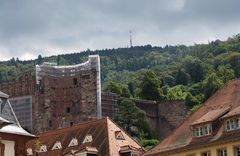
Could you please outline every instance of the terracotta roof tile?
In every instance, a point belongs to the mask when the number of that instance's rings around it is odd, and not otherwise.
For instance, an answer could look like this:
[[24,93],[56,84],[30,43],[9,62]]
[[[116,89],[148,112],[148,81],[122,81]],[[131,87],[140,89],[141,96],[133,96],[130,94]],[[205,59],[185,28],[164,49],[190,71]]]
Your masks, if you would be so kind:
[[211,110],[204,115],[200,118],[192,123],[191,125],[195,125],[204,123],[209,122],[211,122],[215,120],[221,116],[225,113],[229,111],[230,108],[228,107],[225,108],[213,110]]
[[240,106],[232,110],[222,117],[222,118],[226,118],[238,115],[240,115]]
[[[86,122],[66,128],[54,130],[49,132],[43,133],[38,135],[38,141],[42,144],[47,146],[47,152],[40,153],[39,156],[46,156],[44,155],[52,156],[65,154],[74,151],[80,151],[88,149],[97,149],[100,156],[109,156],[113,153],[119,154],[120,146],[129,145],[139,149],[143,148],[134,140],[129,136],[119,127],[112,121],[107,117],[107,118],[91,121]],[[35,144],[36,140],[32,140],[27,143],[27,148],[32,148],[34,153],[36,153],[36,149]],[[124,136],[125,140],[120,140],[115,139],[115,131],[121,131]],[[52,148],[57,141],[61,142],[62,149],[52,150]],[[69,144],[74,137],[78,140],[78,145],[74,146],[68,147]],[[82,143],[87,135],[92,135],[92,141],[86,143]]]
[[[219,113],[213,110],[225,109],[230,108],[230,112],[236,108],[238,113],[238,108],[240,104],[240,80],[232,80],[222,87],[212,96],[194,113],[184,120],[184,122],[159,144],[144,154],[145,155],[154,155],[167,152],[176,151],[181,149],[188,148],[194,146],[200,146],[202,142],[203,144],[215,142],[226,139],[235,139],[235,136],[228,132],[223,132],[223,127],[221,126],[217,128],[213,134],[207,137],[206,136],[198,139],[195,139],[192,134],[191,124],[199,122],[205,120],[205,121],[209,120],[209,121],[213,120],[217,117],[220,117]],[[207,114],[212,111],[215,112]],[[237,132],[232,132],[235,133]],[[240,133],[239,136],[240,138]]]

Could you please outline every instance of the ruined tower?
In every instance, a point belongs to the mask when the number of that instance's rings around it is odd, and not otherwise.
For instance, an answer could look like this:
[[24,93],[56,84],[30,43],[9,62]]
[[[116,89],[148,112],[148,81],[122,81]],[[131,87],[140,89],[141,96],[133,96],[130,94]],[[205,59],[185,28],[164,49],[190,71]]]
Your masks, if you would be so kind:
[[[27,115],[27,117],[20,118],[19,121],[25,123],[26,128],[35,133],[43,132],[54,129],[70,126],[79,122],[96,118],[102,118],[101,105],[101,92],[100,69],[100,60],[98,55],[90,55],[88,61],[80,64],[64,66],[58,66],[52,63],[44,63],[41,65],[36,65],[36,74],[34,78],[29,75],[28,76],[24,76],[19,80],[11,82],[7,82],[0,84],[0,89],[11,95],[11,101],[17,115]],[[24,121],[28,118],[28,122]]]

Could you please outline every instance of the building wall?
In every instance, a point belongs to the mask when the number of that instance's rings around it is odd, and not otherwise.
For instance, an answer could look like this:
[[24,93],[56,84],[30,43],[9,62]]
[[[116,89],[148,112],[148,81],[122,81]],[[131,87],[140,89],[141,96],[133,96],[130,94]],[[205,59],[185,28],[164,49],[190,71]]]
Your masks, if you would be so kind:
[[[3,143],[5,146],[5,155],[3,156],[26,156],[26,142],[33,139],[35,137],[30,137],[28,136],[15,134],[9,133],[0,133],[1,139],[0,138],[0,143]],[[7,145],[7,149],[6,147]]]
[[2,140],[1,139],[1,144],[2,142],[5,146],[4,155],[7,156],[15,156],[15,142],[14,141]]
[[[240,144],[240,140],[238,141],[237,141],[226,143],[217,143],[214,145],[204,147],[196,149],[189,150],[183,151],[185,152],[180,152],[173,154],[167,154],[167,156],[190,156],[192,155],[197,156],[201,156],[201,153],[208,151],[210,151],[211,155],[212,156],[218,156],[217,154],[217,150],[225,148],[227,149],[227,155],[230,156],[235,156],[234,153],[234,148],[235,146],[239,146]],[[159,156],[161,156],[160,153]],[[164,156],[166,156],[165,154]]]
[[34,93],[35,84],[35,80],[31,73],[28,72],[20,74],[17,80],[13,81],[0,83],[0,90],[3,92],[8,94],[12,97],[18,97],[23,96],[30,95]]

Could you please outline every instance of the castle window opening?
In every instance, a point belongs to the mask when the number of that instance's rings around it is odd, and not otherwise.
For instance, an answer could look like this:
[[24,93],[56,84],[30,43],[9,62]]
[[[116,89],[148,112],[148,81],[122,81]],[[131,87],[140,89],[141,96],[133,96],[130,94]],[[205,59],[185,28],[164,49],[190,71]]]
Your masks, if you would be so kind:
[[52,127],[52,122],[53,121],[49,120],[49,127]]
[[70,113],[70,107],[67,107],[66,110],[67,113]]
[[77,78],[74,78],[73,80],[73,84],[76,85],[78,84],[78,82]]

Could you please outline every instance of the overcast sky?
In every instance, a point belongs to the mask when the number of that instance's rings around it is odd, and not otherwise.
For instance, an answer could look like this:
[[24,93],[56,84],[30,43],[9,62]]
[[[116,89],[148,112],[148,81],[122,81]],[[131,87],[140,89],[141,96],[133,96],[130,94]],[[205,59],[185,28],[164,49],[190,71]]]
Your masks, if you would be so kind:
[[5,60],[13,57],[23,59],[31,59],[36,58],[39,54],[46,56],[85,50],[88,48],[92,50],[99,49],[125,47],[129,46],[129,30],[133,31],[133,45],[143,45],[150,44],[156,46],[164,46],[168,44],[174,45],[181,44],[191,45],[195,43],[207,43],[212,40],[219,39],[225,40],[227,38],[240,33],[240,0],[0,0],[0,60]]

